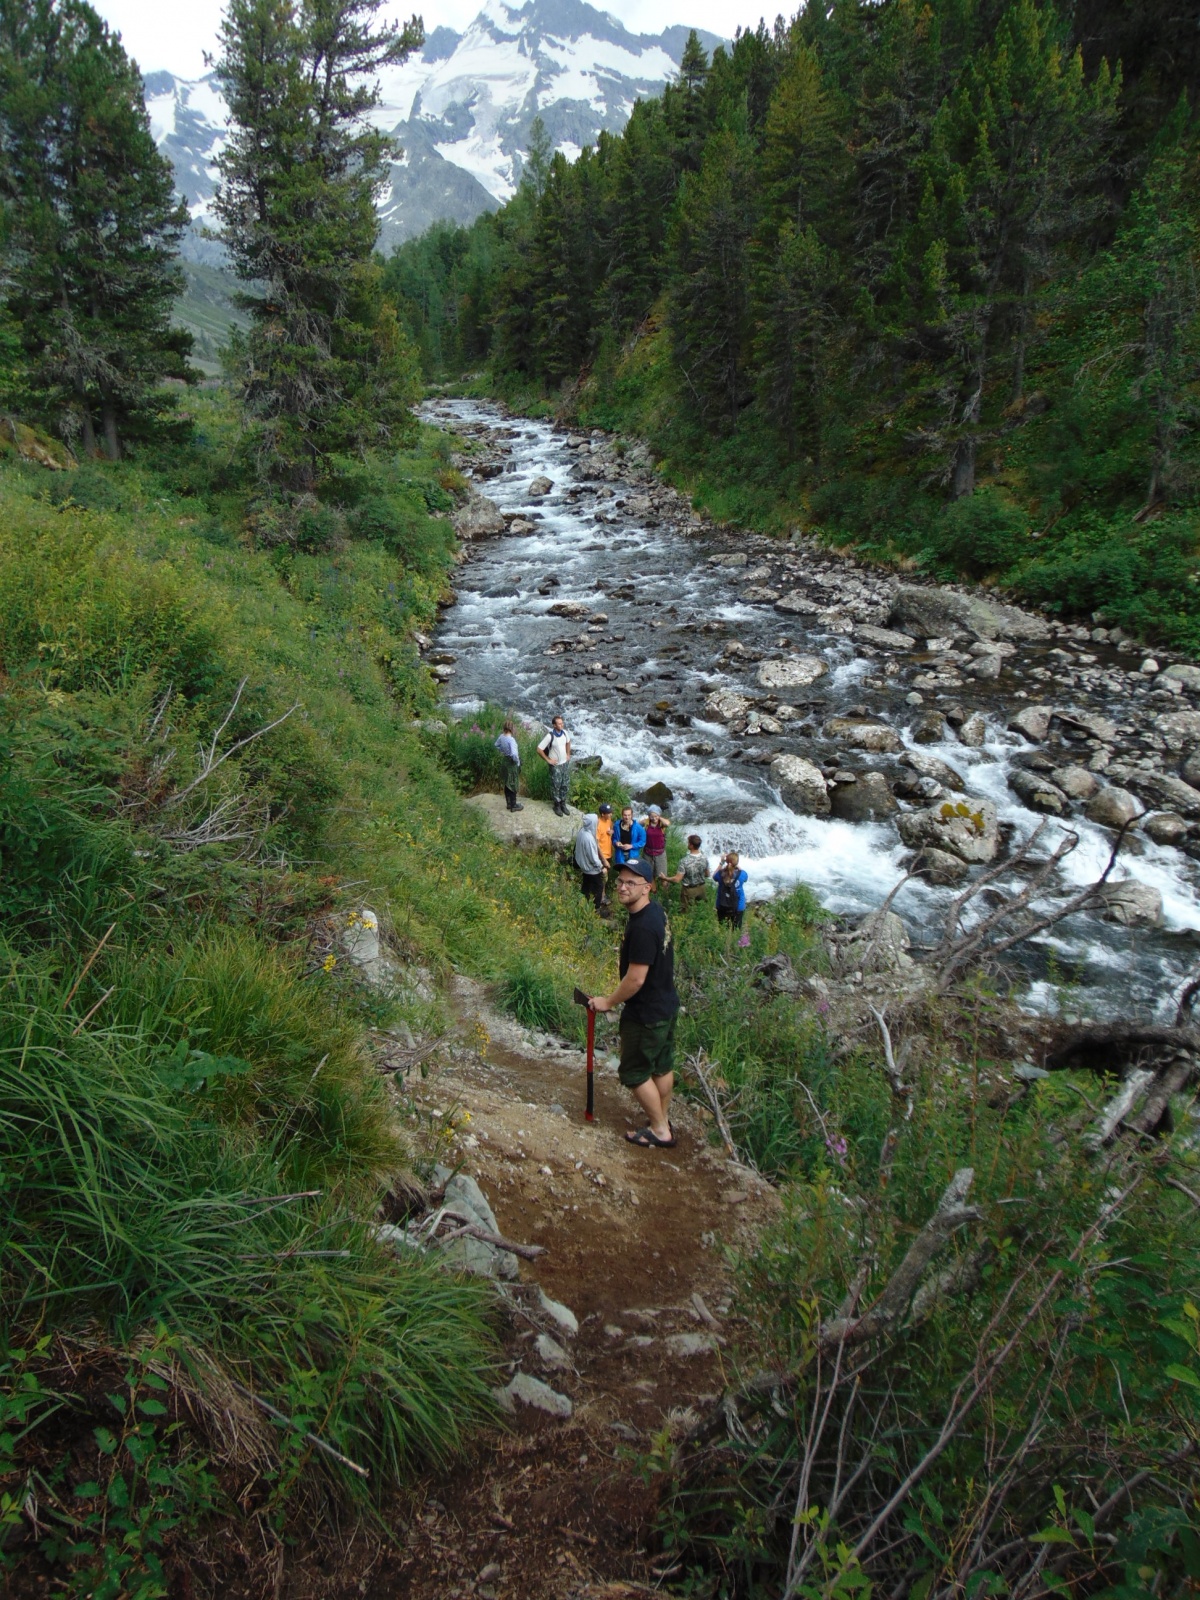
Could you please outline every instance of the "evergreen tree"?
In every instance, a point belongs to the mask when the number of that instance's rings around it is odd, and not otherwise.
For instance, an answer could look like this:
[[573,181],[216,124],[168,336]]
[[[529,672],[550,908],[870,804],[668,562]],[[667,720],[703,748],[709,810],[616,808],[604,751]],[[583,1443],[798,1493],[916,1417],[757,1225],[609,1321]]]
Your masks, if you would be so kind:
[[521,167],[521,186],[530,191],[536,200],[540,200],[544,194],[549,176],[550,166],[554,151],[541,114],[534,117],[530,127],[528,148]]
[[174,195],[171,166],[158,154],[150,132],[140,75],[104,22],[84,0],[0,0],[0,188],[5,204],[8,314],[20,330],[22,406],[90,454],[102,443],[106,455],[116,460],[129,437],[162,426],[171,408],[159,386],[164,376],[187,377],[191,337],[169,324],[174,302],[183,287],[176,251],[188,213]]
[[379,226],[374,203],[396,148],[367,121],[380,96],[370,76],[384,65],[402,62],[423,39],[416,19],[402,29],[377,21],[381,0],[232,0],[222,25],[217,76],[229,107],[232,135],[218,162],[221,178],[214,206],[236,274],[248,287],[241,300],[252,316],[251,330],[233,349],[231,367],[251,430],[260,480],[301,494],[314,490],[329,456],[382,442],[406,420],[414,391],[414,365],[395,319],[382,316],[379,269],[371,257]]

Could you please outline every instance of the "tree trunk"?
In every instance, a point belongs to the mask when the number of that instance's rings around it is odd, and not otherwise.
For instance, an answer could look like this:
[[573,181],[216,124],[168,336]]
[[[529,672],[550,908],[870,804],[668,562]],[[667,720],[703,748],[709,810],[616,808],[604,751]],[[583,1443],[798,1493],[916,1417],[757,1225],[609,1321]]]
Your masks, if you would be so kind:
[[83,452],[86,459],[95,456],[97,446],[97,441],[91,414],[85,403],[81,401],[80,413],[82,421]]
[[105,453],[108,459],[115,462],[121,459],[121,448],[115,412],[111,404],[106,403],[103,407],[102,416],[105,447]]
[[1023,399],[1023,389],[1029,326],[1029,310],[1031,290],[1031,280],[1028,269],[1024,275],[1018,319],[1017,334],[1015,346],[1012,393],[1011,398],[1014,405]]

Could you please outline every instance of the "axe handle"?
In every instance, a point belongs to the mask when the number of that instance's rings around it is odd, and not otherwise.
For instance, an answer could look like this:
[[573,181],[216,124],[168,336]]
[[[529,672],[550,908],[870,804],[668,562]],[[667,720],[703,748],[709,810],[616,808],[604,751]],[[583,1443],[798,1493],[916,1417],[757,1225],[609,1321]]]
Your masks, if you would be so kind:
[[590,1123],[594,1120],[594,1042],[596,1014],[589,1006],[587,1014],[587,1083],[585,1120]]

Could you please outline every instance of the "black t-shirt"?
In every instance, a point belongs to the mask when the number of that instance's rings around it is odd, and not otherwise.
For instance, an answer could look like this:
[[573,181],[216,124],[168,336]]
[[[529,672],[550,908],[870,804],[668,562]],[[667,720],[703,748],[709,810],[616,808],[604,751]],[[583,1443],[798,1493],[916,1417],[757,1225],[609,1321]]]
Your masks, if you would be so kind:
[[643,1024],[665,1021],[678,1011],[680,1003],[674,984],[674,960],[673,939],[667,916],[661,904],[651,901],[643,910],[629,916],[620,951],[619,972],[622,979],[631,964],[647,966],[649,970],[641,990],[624,1004],[624,1016]]

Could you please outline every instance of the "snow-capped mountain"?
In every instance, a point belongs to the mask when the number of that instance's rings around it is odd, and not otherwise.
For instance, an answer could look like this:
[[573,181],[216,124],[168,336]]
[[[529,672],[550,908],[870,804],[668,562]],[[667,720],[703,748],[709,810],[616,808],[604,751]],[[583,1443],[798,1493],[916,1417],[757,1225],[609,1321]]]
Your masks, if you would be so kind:
[[[572,158],[602,130],[620,131],[637,98],[657,94],[677,70],[689,29],[681,24],[654,36],[632,34],[616,19],[581,0],[526,0],[521,6],[490,0],[464,34],[439,26],[429,34],[422,52],[380,76],[381,101],[372,119],[401,142],[405,154],[392,168],[390,189],[380,201],[383,250],[443,219],[468,222],[484,210],[495,209],[516,191],[532,122],[540,114],[552,144]],[[155,140],[174,165],[178,186],[198,226],[206,222],[217,176],[215,162],[226,138],[226,110],[212,75],[188,82],[160,70],[145,78],[146,101]],[[197,226],[186,253],[201,259],[216,249],[203,241]],[[710,51],[720,40],[701,31],[701,40]]]

